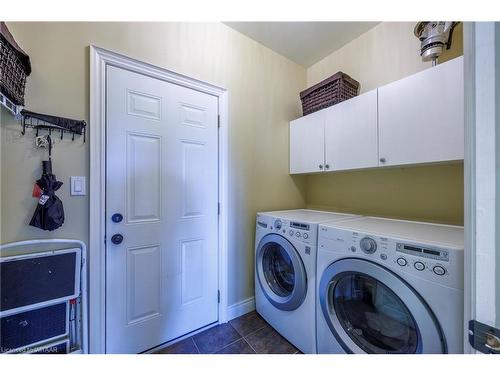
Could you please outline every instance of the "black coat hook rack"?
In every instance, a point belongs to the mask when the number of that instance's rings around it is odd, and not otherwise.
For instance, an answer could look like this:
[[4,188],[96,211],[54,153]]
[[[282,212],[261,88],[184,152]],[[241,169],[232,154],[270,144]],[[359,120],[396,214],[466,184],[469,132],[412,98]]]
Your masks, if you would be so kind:
[[25,135],[26,128],[35,128],[37,137],[39,134],[39,130],[47,130],[50,136],[54,132],[60,132],[60,138],[63,139],[64,133],[71,133],[73,142],[75,138],[75,134],[79,135],[83,135],[83,142],[85,142],[86,130],[86,122],[82,120],[77,120],[34,112],[23,109],[20,113],[22,116],[22,134]]

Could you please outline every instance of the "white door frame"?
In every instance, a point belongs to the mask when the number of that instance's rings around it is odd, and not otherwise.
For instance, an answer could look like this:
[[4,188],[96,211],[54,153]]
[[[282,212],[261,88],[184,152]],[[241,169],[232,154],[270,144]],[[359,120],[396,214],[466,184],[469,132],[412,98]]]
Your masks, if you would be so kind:
[[90,203],[89,240],[89,329],[89,353],[105,353],[106,266],[105,261],[106,248],[104,240],[105,233],[106,139],[106,66],[110,65],[192,89],[218,97],[219,129],[218,141],[219,165],[219,202],[221,206],[218,229],[219,245],[219,265],[218,276],[220,299],[218,315],[220,324],[227,321],[227,284],[228,228],[228,90],[160,68],[115,52],[91,45],[90,50],[90,124],[89,128],[90,150],[90,171],[89,194]]
[[465,143],[464,162],[464,243],[465,247],[464,260],[464,353],[469,354],[473,352],[472,348],[468,342],[468,322],[475,313],[475,303],[473,289],[475,289],[474,279],[475,277],[475,185],[473,181],[475,178],[475,67],[475,56],[474,23],[465,21],[463,30],[464,44],[464,107],[465,112],[464,117],[464,123],[465,127],[464,132]]
[[477,353],[468,342],[468,322],[473,319],[492,326],[498,325],[499,317],[498,298],[500,294],[496,279],[500,272],[498,266],[500,254],[498,248],[498,215],[500,211],[498,207],[499,190],[498,183],[498,165],[494,160],[498,160],[500,142],[498,134],[498,115],[499,111],[497,85],[499,75],[498,48],[500,31],[495,22],[465,22],[464,27],[465,128],[464,189],[465,263],[464,264],[465,288],[464,323],[464,353]]

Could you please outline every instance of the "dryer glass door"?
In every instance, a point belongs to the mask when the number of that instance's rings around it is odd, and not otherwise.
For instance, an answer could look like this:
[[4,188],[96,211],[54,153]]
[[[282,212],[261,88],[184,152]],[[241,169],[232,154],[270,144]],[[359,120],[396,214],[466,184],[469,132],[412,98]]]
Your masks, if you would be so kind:
[[411,286],[393,272],[380,265],[365,260],[348,258],[334,262],[324,271],[320,282],[319,295],[322,312],[334,336],[346,352],[355,353],[404,354],[419,353],[446,353],[446,346],[442,332],[433,313],[425,302]]
[[256,254],[256,271],[259,283],[268,301],[276,307],[282,310],[294,310],[301,305],[305,297],[307,290],[307,279],[305,269],[299,253],[295,248],[288,240],[281,236],[276,234],[268,234],[261,239]]
[[353,341],[367,353],[416,353],[418,346],[418,330],[412,315],[395,293],[383,284],[370,276],[356,273],[348,273],[339,278],[335,286],[329,290],[329,297],[341,326]]

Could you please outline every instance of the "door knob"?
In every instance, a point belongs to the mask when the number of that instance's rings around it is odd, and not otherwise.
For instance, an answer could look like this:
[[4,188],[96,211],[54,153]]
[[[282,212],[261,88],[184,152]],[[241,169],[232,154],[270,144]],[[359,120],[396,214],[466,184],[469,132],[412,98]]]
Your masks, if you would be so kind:
[[380,157],[380,162],[385,163],[386,162],[386,158],[382,157],[381,159]]
[[112,243],[116,245],[120,244],[121,242],[122,244],[123,239],[123,235],[119,234],[114,234],[111,239]]
[[114,223],[118,223],[122,221],[123,219],[123,215],[119,213],[114,213],[111,218],[111,219]]
[[323,169],[323,165],[321,164],[319,164],[319,169],[322,170]]
[[326,164],[325,167],[326,171],[327,170],[330,168],[329,164]]

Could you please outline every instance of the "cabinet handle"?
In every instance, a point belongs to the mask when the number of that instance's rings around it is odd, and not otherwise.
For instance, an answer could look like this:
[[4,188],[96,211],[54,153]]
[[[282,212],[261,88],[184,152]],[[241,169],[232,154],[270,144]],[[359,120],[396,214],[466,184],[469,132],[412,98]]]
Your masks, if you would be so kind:
[[330,168],[329,164],[326,164],[325,167],[325,169],[329,169]]
[[319,164],[319,169],[322,170],[323,169],[323,165],[321,164]]
[[386,158],[382,157],[381,159],[380,157],[380,162],[385,163],[386,162]]

